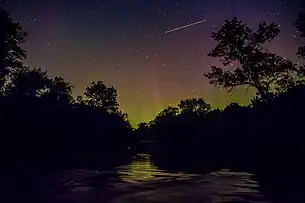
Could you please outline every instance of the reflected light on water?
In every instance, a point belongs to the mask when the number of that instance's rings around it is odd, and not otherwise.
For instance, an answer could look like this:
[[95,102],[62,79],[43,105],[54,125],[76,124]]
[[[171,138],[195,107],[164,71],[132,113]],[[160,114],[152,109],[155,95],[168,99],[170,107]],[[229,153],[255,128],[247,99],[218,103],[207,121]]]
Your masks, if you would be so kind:
[[68,190],[57,196],[56,203],[67,202],[94,202],[117,203],[135,203],[139,202],[152,203],[158,202],[163,203],[173,202],[180,203],[198,202],[207,203],[211,202],[216,203],[230,202],[239,203],[268,203],[267,199],[260,191],[258,183],[252,179],[253,174],[245,172],[236,172],[226,169],[203,174],[174,173],[159,169],[151,160],[149,155],[141,154],[133,158],[134,160],[130,164],[118,167],[117,170],[105,171],[81,170],[68,171],[60,177],[61,181],[64,185],[69,184]]
[[141,155],[135,156],[133,160],[129,165],[123,166],[118,168],[118,173],[121,179],[126,182],[134,183],[144,181],[151,181],[156,180],[156,176],[161,172],[151,161],[149,155],[143,154],[139,154]]

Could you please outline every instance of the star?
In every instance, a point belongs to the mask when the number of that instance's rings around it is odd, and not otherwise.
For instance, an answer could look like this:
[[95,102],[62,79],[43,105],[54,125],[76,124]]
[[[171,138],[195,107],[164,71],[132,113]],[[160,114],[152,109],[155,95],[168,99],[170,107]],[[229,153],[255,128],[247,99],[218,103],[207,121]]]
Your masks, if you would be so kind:
[[[45,1],[36,1],[4,0],[7,8],[11,11],[13,19],[21,24],[28,33],[28,40],[24,45],[28,55],[26,63],[31,66],[44,67],[51,73],[66,78],[74,85],[73,96],[82,95],[85,87],[93,80],[101,80],[110,85],[117,84],[116,88],[120,94],[119,101],[120,108],[129,115],[130,120],[136,124],[140,121],[148,121],[169,104],[178,103],[181,99],[190,95],[202,97],[216,107],[223,107],[234,99],[238,101],[241,97],[244,102],[248,99],[249,94],[239,93],[232,93],[232,98],[228,97],[227,92],[210,85],[207,78],[202,75],[211,70],[210,65],[219,64],[218,58],[208,57],[207,55],[217,43],[210,37],[213,31],[217,31],[225,21],[237,16],[251,28],[257,28],[259,21],[274,22],[280,25],[281,37],[277,37],[269,44],[263,46],[295,61],[299,60],[295,54],[297,45],[300,41],[299,33],[295,31],[293,23],[297,5],[294,1],[289,1],[285,8],[279,1],[251,1],[237,0],[233,3],[228,1],[195,1],[191,0],[185,1],[177,0],[155,1],[148,0],[130,1],[112,1],[108,0],[78,1],[80,2],[55,0]],[[184,32],[180,32],[164,35],[165,30],[205,19],[205,14],[209,14],[207,23],[193,28],[189,28]],[[164,91],[171,94],[159,94]],[[133,98],[141,98],[140,102]],[[179,88],[173,86],[179,83]],[[145,97],[140,97],[144,91]],[[230,64],[234,68],[237,64]]]

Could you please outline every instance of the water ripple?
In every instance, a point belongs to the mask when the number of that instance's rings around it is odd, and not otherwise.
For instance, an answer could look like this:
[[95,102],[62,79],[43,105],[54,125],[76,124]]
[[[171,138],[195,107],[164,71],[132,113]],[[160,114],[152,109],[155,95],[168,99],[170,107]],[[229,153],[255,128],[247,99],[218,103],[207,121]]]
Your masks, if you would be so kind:
[[150,162],[149,157],[142,157],[139,159],[135,159],[131,164],[117,168],[117,172],[113,171],[101,171],[81,170],[67,171],[58,176],[58,186],[55,190],[57,191],[56,202],[88,202],[135,203],[139,202],[144,203],[168,202],[185,203],[200,202],[204,203],[233,202],[240,203],[244,202],[261,203],[267,203],[266,197],[259,191],[259,184],[252,179],[252,174],[227,170],[222,170],[213,172],[203,175],[182,173],[184,172],[170,173],[160,169]]

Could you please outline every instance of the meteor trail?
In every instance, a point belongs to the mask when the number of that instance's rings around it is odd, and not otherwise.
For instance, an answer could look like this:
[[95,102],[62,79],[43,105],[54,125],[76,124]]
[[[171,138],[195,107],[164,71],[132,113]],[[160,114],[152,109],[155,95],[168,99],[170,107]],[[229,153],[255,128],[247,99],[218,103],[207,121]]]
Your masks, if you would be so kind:
[[195,25],[205,22],[207,19],[205,19],[200,21],[199,21],[186,25],[176,28],[166,31],[165,34],[169,34],[168,33],[176,31],[182,29]]

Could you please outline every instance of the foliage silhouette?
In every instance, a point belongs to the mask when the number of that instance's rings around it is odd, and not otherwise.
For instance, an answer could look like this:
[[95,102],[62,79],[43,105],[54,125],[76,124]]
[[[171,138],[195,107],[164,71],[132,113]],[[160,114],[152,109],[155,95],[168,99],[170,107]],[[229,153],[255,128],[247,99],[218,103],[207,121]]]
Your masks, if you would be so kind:
[[20,44],[24,43],[26,39],[27,34],[23,30],[19,23],[14,23],[10,17],[8,12],[0,7],[0,23],[1,27],[0,34],[0,48],[1,46],[0,53],[0,89],[4,85],[6,81],[6,77],[9,73],[19,69],[23,67],[22,60],[26,58],[26,53],[20,46]]
[[175,116],[179,114],[179,109],[177,107],[173,107],[169,106],[167,108],[160,112],[157,116],[158,117],[165,117],[170,116],[168,117],[172,116]]
[[[159,113],[153,121],[142,124],[133,132],[127,114],[120,111],[117,99],[117,90],[113,87],[108,87],[101,81],[91,83],[86,89],[83,97],[79,96],[74,100],[72,96],[72,85],[60,77],[49,77],[46,71],[24,67],[21,60],[27,57],[19,45],[24,41],[26,35],[18,23],[13,23],[6,12],[1,10],[1,37],[0,41],[1,49],[1,80],[2,93],[0,97],[0,125],[1,129],[0,144],[0,155],[7,178],[2,185],[14,187],[26,194],[32,188],[24,186],[36,179],[44,171],[71,168],[101,168],[119,165],[128,161],[135,151],[129,149],[130,145],[137,150],[142,150],[140,141],[155,140],[155,150],[151,151],[153,159],[158,166],[169,169],[181,169],[185,171],[197,171],[225,168],[253,172],[268,192],[276,192],[286,202],[304,191],[304,167],[305,141],[302,133],[303,119],[299,119],[305,112],[305,87],[300,80],[288,74],[292,72],[302,75],[302,69],[297,68],[288,60],[264,50],[261,46],[266,42],[271,41],[279,32],[278,26],[261,23],[258,31],[254,32],[235,18],[226,22],[219,32],[213,34],[213,38],[219,43],[210,55],[214,57],[223,57],[225,66],[234,61],[238,61],[242,67],[231,71],[224,71],[213,66],[212,72],[206,75],[213,84],[231,89],[240,85],[248,85],[256,88],[263,101],[259,100],[248,106],[242,106],[236,103],[229,104],[224,110],[214,109],[203,98],[193,98],[180,101],[176,107],[170,106]],[[273,85],[278,94],[273,95]]]
[[143,129],[148,128],[148,123],[144,122],[142,122],[138,124],[138,128],[136,129]]
[[118,113],[117,90],[116,92],[116,90],[113,86],[108,88],[102,81],[97,81],[99,82],[92,82],[86,89],[84,95],[85,93],[86,98],[85,102],[89,105],[105,109],[107,112],[112,113]]
[[63,77],[56,76],[50,80],[50,86],[48,87],[47,88],[43,95],[40,95],[44,98],[66,101],[67,103],[71,103],[75,101],[73,99],[72,92],[73,86],[69,83],[65,81]]
[[[220,42],[210,55],[224,58],[224,65],[237,60],[242,67],[232,71],[227,71],[214,67],[213,71],[207,75],[213,84],[231,89],[239,85],[249,85],[257,89],[259,94],[253,99],[253,103],[248,106],[242,106],[237,103],[231,103],[224,109],[211,109],[211,105],[200,99],[187,99],[180,102],[177,107],[169,107],[160,112],[153,121],[149,122],[149,125],[141,125],[138,130],[151,139],[155,141],[156,149],[151,152],[153,160],[159,167],[170,170],[176,170],[190,172],[204,172],[208,170],[227,168],[254,173],[262,185],[262,189],[277,202],[304,202],[305,198],[303,192],[305,188],[303,173],[305,169],[304,158],[305,140],[301,128],[303,119],[299,117],[305,113],[304,103],[305,99],[305,86],[301,76],[303,76],[302,67],[297,67],[288,60],[264,50],[262,44],[273,39],[279,31],[275,25],[261,24],[258,31],[254,32],[237,20],[233,19],[225,24],[218,33],[213,34],[214,38]],[[198,101],[203,104],[202,113],[196,113]]]
[[48,77],[47,72],[40,69],[33,69],[27,68],[29,69],[23,69],[11,75],[10,80],[11,80],[8,84],[4,92],[5,95],[10,96],[16,96],[21,95],[19,96],[37,97],[45,99],[66,101],[68,103],[73,103],[72,90],[73,86],[69,83],[65,82],[62,77],[57,77],[52,78]]
[[0,122],[1,128],[1,157],[4,161],[6,169],[14,171],[15,166],[19,165],[19,172],[27,168],[36,171],[41,168],[46,169],[72,167],[99,167],[116,164],[129,156],[127,152],[131,142],[132,129],[126,113],[119,110],[119,106],[117,102],[117,92],[114,87],[108,88],[102,81],[94,82],[85,90],[85,99],[78,97],[75,101],[72,95],[73,86],[61,77],[49,77],[46,71],[23,66],[22,60],[26,58],[26,53],[20,46],[25,40],[27,35],[18,23],[13,22],[6,11],[1,8],[0,13],[0,24],[1,66],[0,70],[1,80],[0,110],[1,114]]
[[22,95],[32,97],[38,97],[42,95],[46,92],[47,87],[50,82],[46,72],[44,72],[39,69],[28,70],[24,69],[26,70],[19,71],[12,76],[11,79],[12,81],[7,89],[5,93],[8,95]]
[[274,89],[285,91],[291,87],[291,83],[294,83],[293,73],[298,73],[299,69],[290,61],[276,54],[271,53],[264,49],[263,45],[272,41],[280,32],[278,26],[274,24],[260,23],[257,31],[253,31],[246,25],[236,18],[234,18],[230,21],[226,21],[224,25],[220,28],[218,32],[213,32],[212,38],[218,42],[217,46],[212,51],[209,56],[221,58],[223,65],[227,66],[233,62],[238,62],[241,66],[233,70],[224,70],[215,66],[212,66],[212,71],[204,75],[210,80],[210,84],[226,88],[231,91],[238,86],[244,85],[252,87],[257,90],[257,96],[262,99],[264,99],[274,95]]
[[189,99],[181,100],[178,106],[181,110],[181,113],[193,113],[204,114],[210,111],[211,109],[211,105],[206,103],[202,98],[191,98],[193,99]]
[[[294,202],[303,202],[302,194],[305,187],[302,174],[305,169],[304,158],[305,141],[301,129],[303,120],[298,116],[305,113],[304,103],[305,101],[305,85],[298,85],[290,89],[286,92],[280,94],[265,101],[257,101],[257,103],[247,106],[242,106],[237,103],[231,103],[224,110],[214,109],[205,114],[187,113],[189,112],[181,113],[178,107],[178,114],[168,113],[163,112],[174,112],[167,109],[162,111],[150,125],[140,125],[139,131],[141,132],[142,139],[149,139],[155,141],[155,150],[150,151],[153,161],[160,167],[169,170],[173,170],[203,173],[207,170],[213,170],[227,168],[254,173],[265,191],[279,202],[286,202],[290,200],[294,200]],[[174,109],[177,107],[172,107],[169,109]]]

